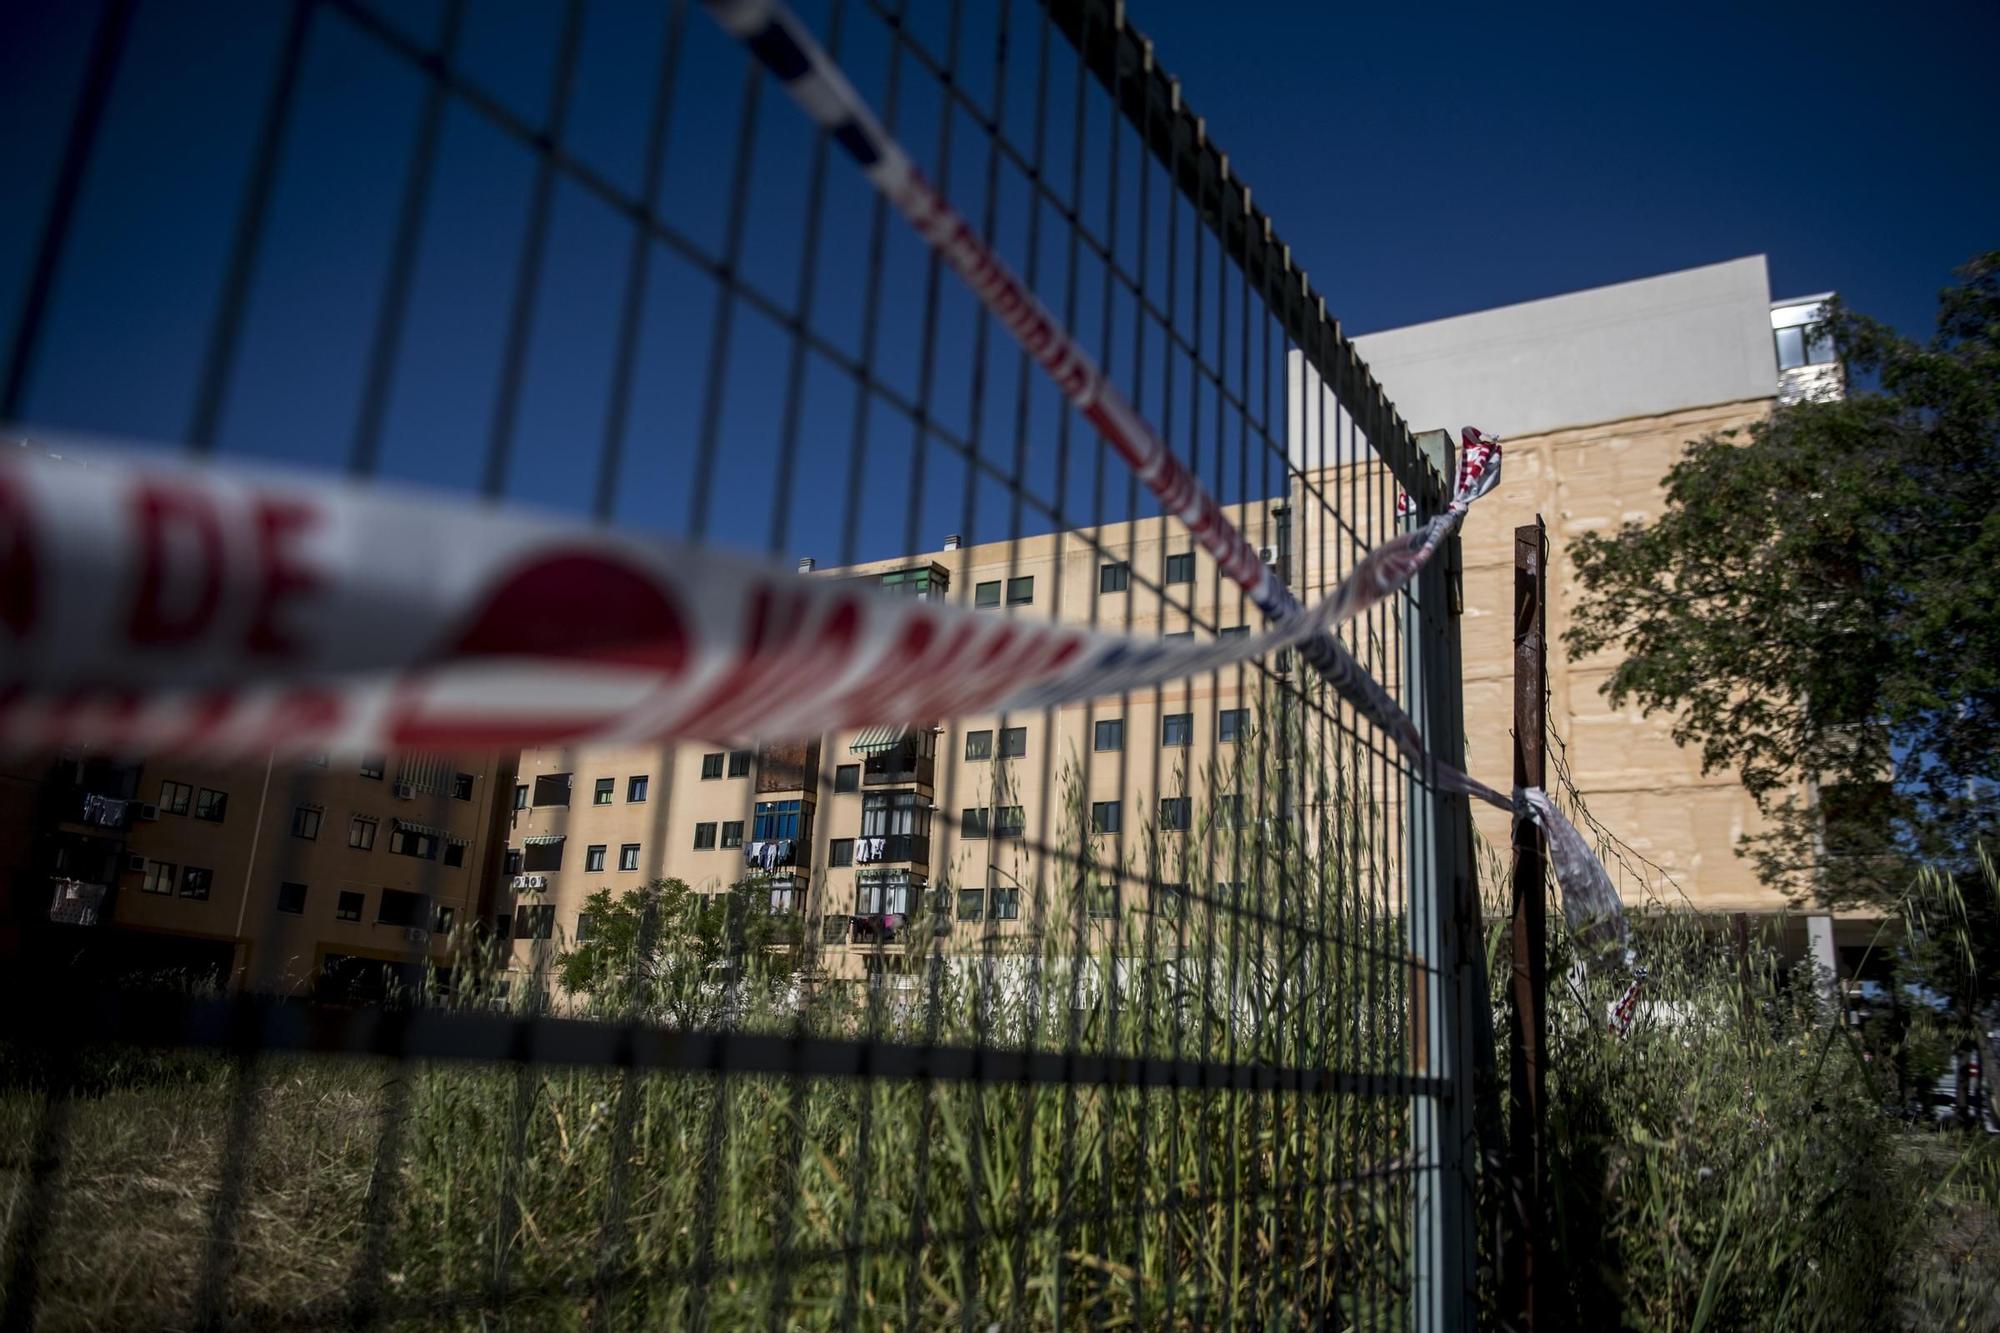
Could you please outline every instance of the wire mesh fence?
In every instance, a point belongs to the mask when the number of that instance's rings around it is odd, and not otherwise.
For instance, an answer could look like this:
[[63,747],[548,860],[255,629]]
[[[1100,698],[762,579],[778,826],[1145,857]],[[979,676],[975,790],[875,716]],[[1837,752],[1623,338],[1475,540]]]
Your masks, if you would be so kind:
[[[258,774],[155,756],[62,756],[117,767],[123,800],[158,791],[179,851],[137,825],[92,932],[223,942],[213,988],[178,953],[145,990],[57,964],[26,969],[6,1025],[7,1325],[1020,1327],[1457,1324],[1471,1285],[1468,1017],[1483,1004],[1468,819],[1356,708],[1291,651],[1093,702],[736,749],[638,744],[264,762]],[[174,7],[110,0],[19,20],[43,60],[20,119],[25,206],[0,235],[0,303],[14,311],[0,413],[31,446],[52,430],[572,514],[631,532],[762,554],[925,600],[1148,640],[1228,639],[1264,615],[958,274],[854,168],[855,145],[787,100],[786,52],[742,44],[695,5],[525,7],[316,0],[232,10],[226,42]],[[1275,577],[1309,603],[1400,527],[1398,491],[1435,513],[1450,458],[1427,463],[1122,7],[1094,0],[929,4],[826,0],[803,18],[862,102],[1207,490]],[[1340,645],[1413,716],[1433,754],[1461,753],[1455,631],[1438,570],[1344,626]],[[53,964],[93,951],[42,919],[37,880],[10,904]],[[194,859],[242,871],[216,889]]]

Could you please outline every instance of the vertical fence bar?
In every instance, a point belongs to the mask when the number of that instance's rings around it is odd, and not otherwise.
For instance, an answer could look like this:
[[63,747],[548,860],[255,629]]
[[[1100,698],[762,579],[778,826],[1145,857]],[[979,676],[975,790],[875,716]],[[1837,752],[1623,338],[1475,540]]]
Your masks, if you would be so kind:
[[[1460,799],[1443,792],[1420,771],[1410,773],[1405,835],[1407,875],[1405,915],[1409,952],[1409,1072],[1439,1080],[1444,1091],[1414,1096],[1411,1109],[1413,1209],[1412,1281],[1409,1326],[1425,1332],[1473,1327],[1475,1317],[1472,1174],[1467,1168],[1471,1103],[1464,1003],[1469,999],[1458,929],[1460,899],[1468,878],[1457,820]],[[1432,562],[1412,584],[1405,608],[1404,657],[1409,677],[1405,692],[1428,752],[1449,758],[1459,742],[1458,689],[1446,630],[1448,589],[1445,562]],[[1410,523],[1422,522],[1436,510],[1451,464],[1449,438],[1435,433],[1417,441],[1433,470]]]
[[[1512,972],[1510,1022],[1510,1170],[1514,1223],[1506,1267],[1506,1309],[1519,1312],[1519,1327],[1534,1329],[1546,1274],[1545,1121],[1547,955],[1546,950],[1546,854],[1539,826],[1517,814],[1512,828]],[[1545,699],[1546,695],[1546,536],[1541,518],[1515,529],[1514,714],[1513,780],[1516,786],[1543,786],[1546,779]]]
[[1734,949],[1738,966],[1739,999],[1742,1023],[1746,1039],[1754,1033],[1755,1007],[1751,968],[1748,913],[1744,912],[1733,913]]

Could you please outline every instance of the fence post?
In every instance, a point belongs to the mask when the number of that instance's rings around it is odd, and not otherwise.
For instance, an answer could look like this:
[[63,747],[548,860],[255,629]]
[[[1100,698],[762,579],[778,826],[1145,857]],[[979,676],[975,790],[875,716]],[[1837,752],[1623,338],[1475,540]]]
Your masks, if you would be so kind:
[[[1510,1182],[1514,1212],[1513,1233],[1505,1267],[1506,1308],[1518,1312],[1519,1328],[1533,1329],[1546,1304],[1541,1295],[1548,1273],[1545,1121],[1547,954],[1546,917],[1546,853],[1539,826],[1517,814],[1512,827],[1512,960],[1510,1022]],[[1541,518],[1515,529],[1513,776],[1516,787],[1546,785],[1546,534]]]
[[[1406,926],[1410,959],[1410,1070],[1434,1085],[1412,1097],[1414,1280],[1410,1327],[1427,1332],[1475,1327],[1477,1316],[1474,1095],[1471,1006],[1485,1003],[1484,989],[1472,975],[1465,906],[1470,887],[1470,841],[1465,829],[1466,801],[1437,788],[1424,773],[1411,772],[1408,789]],[[1406,696],[1428,752],[1449,762],[1462,762],[1461,688],[1451,626],[1449,569],[1457,560],[1456,538],[1444,559],[1430,564],[1409,587],[1405,625]],[[1434,472],[1434,494],[1424,496],[1412,523],[1424,521],[1454,470],[1449,435],[1432,431],[1415,438],[1420,453]]]

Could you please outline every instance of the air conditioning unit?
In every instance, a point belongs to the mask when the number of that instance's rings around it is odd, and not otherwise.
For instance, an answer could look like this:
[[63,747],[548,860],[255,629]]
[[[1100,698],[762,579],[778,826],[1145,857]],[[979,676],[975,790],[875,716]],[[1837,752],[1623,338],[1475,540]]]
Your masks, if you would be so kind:
[[419,927],[411,927],[405,929],[405,938],[409,943],[418,944],[428,943],[430,933],[427,929]]
[[125,859],[125,867],[128,872],[144,874],[147,863],[145,856],[134,854],[128,854]]
[[396,799],[405,800],[413,800],[415,795],[414,789],[411,784],[399,782],[393,785],[392,794]]
[[134,809],[135,819],[142,821],[157,821],[159,817],[159,808],[157,804],[151,803],[136,803]]

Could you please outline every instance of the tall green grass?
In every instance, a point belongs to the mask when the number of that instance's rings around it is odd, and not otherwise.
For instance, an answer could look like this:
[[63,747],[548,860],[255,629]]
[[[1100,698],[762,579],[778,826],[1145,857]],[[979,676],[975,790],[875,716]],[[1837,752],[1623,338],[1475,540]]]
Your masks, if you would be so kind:
[[[168,1082],[99,1087],[73,1104],[57,1213],[41,1247],[43,1326],[73,1328],[184,1322],[194,1314],[209,1211],[224,1152],[249,1152],[244,1210],[228,1256],[227,1314],[245,1327],[332,1323],[369,1308],[389,1327],[1133,1327],[1404,1327],[1413,1280],[1408,1239],[1413,1182],[1403,1094],[835,1080],[273,1059],[255,1065],[256,1132],[243,1147],[225,1142],[237,1074],[221,1060],[177,1057]],[[1246,792],[1246,823],[1201,812],[1187,835],[1146,822],[1123,841],[1086,832],[1081,788],[1071,770],[1054,839],[1080,856],[1023,874],[1023,934],[951,939],[953,885],[939,884],[930,948],[904,990],[798,983],[806,958],[760,951],[725,972],[579,997],[510,996],[524,1010],[564,997],[606,1017],[670,1022],[696,1000],[705,1018],[753,1030],[1392,1075],[1406,1070],[1406,986],[1394,822],[1363,806],[1351,756],[1316,751],[1300,733],[1243,741],[1248,770],[1212,775],[1206,789]],[[1,1197],[16,1225],[41,1095],[22,1089],[0,1098]],[[1292,818],[1255,804],[1284,771],[1315,773]],[[396,1151],[370,1234],[371,1180],[393,1115]],[[492,1004],[471,986],[458,1002]]]

